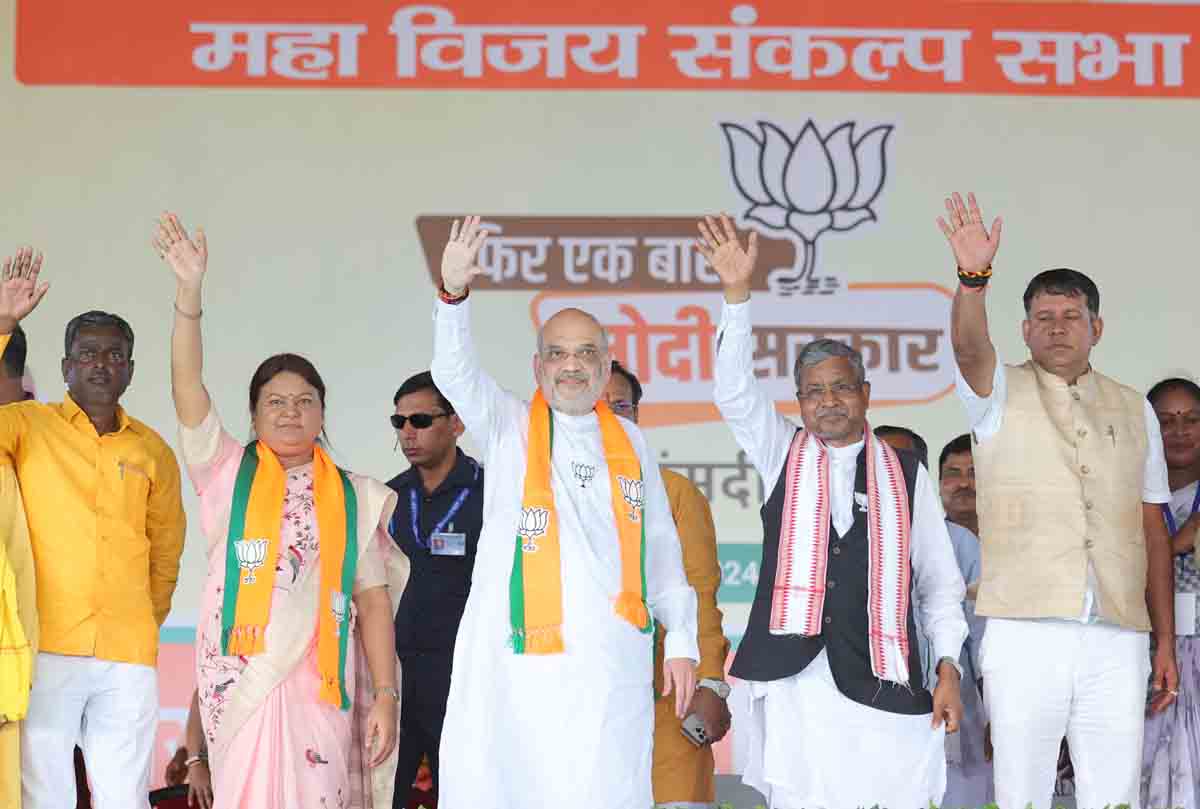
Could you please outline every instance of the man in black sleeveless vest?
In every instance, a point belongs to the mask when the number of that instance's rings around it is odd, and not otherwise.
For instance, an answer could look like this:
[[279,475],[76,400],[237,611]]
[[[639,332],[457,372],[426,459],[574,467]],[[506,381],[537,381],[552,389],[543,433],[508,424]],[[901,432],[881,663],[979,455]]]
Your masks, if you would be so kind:
[[[744,765],[743,780],[763,793],[774,809],[881,807],[911,809],[941,800],[945,787],[944,733],[956,731],[961,712],[958,657],[968,630],[961,607],[964,589],[933,484],[914,454],[895,451],[871,434],[865,417],[870,391],[860,353],[839,341],[819,339],[801,349],[794,372],[804,430],[783,417],[755,377],[748,298],[756,251],[755,234],[744,251],[728,217],[701,222],[698,246],[723,281],[725,300],[717,344],[715,403],[771,493],[763,507],[764,541],[758,588],[748,625],[730,673],[742,681],[733,691],[735,759]],[[933,695],[924,688],[914,608],[932,644],[939,678]]]

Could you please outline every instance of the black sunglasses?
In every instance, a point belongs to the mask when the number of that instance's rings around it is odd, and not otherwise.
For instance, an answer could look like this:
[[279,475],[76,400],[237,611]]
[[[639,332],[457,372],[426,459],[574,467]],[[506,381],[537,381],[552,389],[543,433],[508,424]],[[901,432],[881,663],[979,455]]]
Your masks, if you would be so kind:
[[414,428],[419,429],[425,429],[430,427],[433,423],[435,419],[452,415],[452,413],[439,413],[435,414],[423,413],[415,413],[408,416],[396,414],[391,414],[390,419],[391,425],[397,430],[403,429],[406,423],[410,420]]

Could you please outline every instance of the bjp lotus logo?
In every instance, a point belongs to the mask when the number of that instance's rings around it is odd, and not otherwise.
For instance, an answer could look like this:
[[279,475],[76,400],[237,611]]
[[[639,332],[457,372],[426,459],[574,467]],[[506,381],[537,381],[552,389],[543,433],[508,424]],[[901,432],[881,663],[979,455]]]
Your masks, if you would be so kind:
[[728,143],[734,183],[749,206],[740,217],[777,233],[790,234],[797,247],[797,267],[772,269],[767,279],[772,289],[784,295],[816,292],[821,285],[815,273],[817,240],[827,231],[844,232],[878,218],[872,206],[881,192],[886,176],[886,147],[893,125],[878,125],[855,137],[855,122],[844,122],[823,135],[811,118],[793,139],[774,123],[758,121],[758,134],[735,123],[721,123]]
[[640,479],[634,479],[619,475],[617,479],[624,500],[630,508],[628,515],[629,519],[635,523],[638,519],[638,513],[644,506],[644,482]]
[[547,532],[549,520],[549,512],[546,508],[534,507],[523,507],[517,534],[524,539],[522,550],[527,553],[536,553],[539,547],[535,540]]

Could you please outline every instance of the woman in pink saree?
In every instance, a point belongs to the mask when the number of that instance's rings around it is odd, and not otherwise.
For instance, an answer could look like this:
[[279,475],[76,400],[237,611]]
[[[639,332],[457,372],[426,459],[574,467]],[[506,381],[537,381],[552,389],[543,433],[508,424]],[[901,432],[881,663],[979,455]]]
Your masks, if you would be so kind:
[[196,667],[200,714],[211,767],[215,809],[384,809],[391,806],[398,727],[398,671],[392,619],[408,573],[408,562],[386,533],[396,496],[382,483],[336,468],[322,446],[326,387],[312,364],[295,354],[280,354],[262,362],[251,381],[249,398],[256,441],[242,447],[222,426],[202,380],[201,293],[208,253],[202,231],[191,240],[175,215],[163,215],[153,244],[177,277],[172,353],[172,384],[184,458],[201,503],[201,524],[208,543],[208,568],[197,632]]

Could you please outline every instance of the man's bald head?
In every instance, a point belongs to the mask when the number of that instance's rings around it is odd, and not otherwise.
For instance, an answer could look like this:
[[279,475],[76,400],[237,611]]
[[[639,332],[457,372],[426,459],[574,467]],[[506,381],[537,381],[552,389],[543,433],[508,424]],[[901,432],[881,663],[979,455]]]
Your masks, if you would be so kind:
[[595,317],[582,309],[574,308],[566,308],[556,313],[543,324],[537,335],[539,353],[552,341],[547,338],[561,338],[565,336],[580,335],[591,330],[590,338],[607,349],[608,343],[607,332]]
[[535,377],[547,401],[553,409],[572,415],[580,415],[591,412],[604,389],[610,374],[610,365],[607,333],[593,315],[576,308],[568,308],[557,313],[544,323],[538,334],[538,350],[534,357]]

